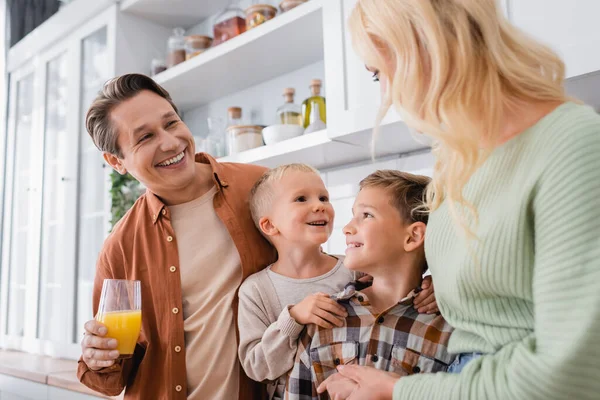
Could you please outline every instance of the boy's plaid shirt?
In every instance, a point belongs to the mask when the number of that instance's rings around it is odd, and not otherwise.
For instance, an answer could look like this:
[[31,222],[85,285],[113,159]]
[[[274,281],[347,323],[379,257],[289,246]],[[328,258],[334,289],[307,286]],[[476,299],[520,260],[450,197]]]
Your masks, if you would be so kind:
[[403,376],[418,373],[445,371],[454,358],[447,351],[447,345],[452,329],[440,315],[419,314],[413,307],[413,299],[420,289],[414,290],[398,304],[379,314],[373,314],[369,301],[363,293],[357,290],[355,284],[349,284],[344,292],[331,296],[345,307],[348,313],[344,326],[325,329],[310,324],[300,338],[294,366],[288,375],[285,399],[328,399],[327,394],[318,395],[316,389],[325,379],[336,372],[336,366],[354,364],[369,366]]

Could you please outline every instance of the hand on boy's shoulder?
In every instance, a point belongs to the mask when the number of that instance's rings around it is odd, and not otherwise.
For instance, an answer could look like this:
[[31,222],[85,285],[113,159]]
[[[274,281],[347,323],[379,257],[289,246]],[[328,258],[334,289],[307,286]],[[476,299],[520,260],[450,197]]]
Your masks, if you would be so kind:
[[416,297],[413,303],[418,312],[421,313],[433,314],[439,312],[439,310],[435,296],[434,287],[431,276],[429,275],[424,278],[421,287],[422,289]]

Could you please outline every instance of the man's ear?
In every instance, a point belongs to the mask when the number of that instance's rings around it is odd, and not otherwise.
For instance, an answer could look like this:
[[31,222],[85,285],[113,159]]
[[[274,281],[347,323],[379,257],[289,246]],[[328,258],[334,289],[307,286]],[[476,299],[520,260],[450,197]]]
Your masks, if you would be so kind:
[[407,233],[405,241],[404,246],[406,252],[410,252],[415,250],[423,246],[425,238],[426,228],[426,224],[422,222],[415,222],[407,228]]
[[124,175],[127,173],[127,170],[123,164],[121,159],[120,159],[116,156],[110,153],[104,151],[103,155],[104,159],[113,169],[119,173],[119,174]]
[[259,221],[259,227],[263,234],[264,234],[269,237],[275,236],[279,231],[278,230],[273,224],[271,221],[268,217],[261,217]]

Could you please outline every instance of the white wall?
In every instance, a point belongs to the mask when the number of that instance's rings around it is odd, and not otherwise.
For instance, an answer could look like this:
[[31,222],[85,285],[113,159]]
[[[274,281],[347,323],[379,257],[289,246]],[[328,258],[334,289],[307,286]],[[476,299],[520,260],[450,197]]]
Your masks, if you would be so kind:
[[358,185],[361,180],[371,173],[379,169],[396,169],[417,174],[431,176],[434,162],[432,154],[428,151],[410,155],[400,156],[389,158],[383,161],[339,168],[326,171],[321,171],[323,179],[329,191],[331,201],[336,213],[333,233],[324,250],[331,254],[344,254],[346,246],[342,229],[350,220],[352,216],[351,209],[358,190]]

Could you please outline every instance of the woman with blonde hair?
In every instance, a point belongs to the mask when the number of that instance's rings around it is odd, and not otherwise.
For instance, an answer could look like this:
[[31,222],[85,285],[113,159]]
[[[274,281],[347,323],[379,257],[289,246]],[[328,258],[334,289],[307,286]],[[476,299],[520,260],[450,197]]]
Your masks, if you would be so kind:
[[354,47],[367,66],[381,82],[383,101],[382,116],[393,105],[411,128],[432,137],[436,163],[426,202],[430,215],[425,249],[436,290],[437,303],[443,316],[456,329],[450,340],[450,351],[459,355],[446,373],[410,375],[401,378],[366,366],[343,366],[318,389],[334,398],[367,399],[598,399],[600,395],[600,165],[600,118],[590,107],[570,101],[564,91],[565,64],[551,51],[509,23],[495,0],[358,0],[349,21]]

